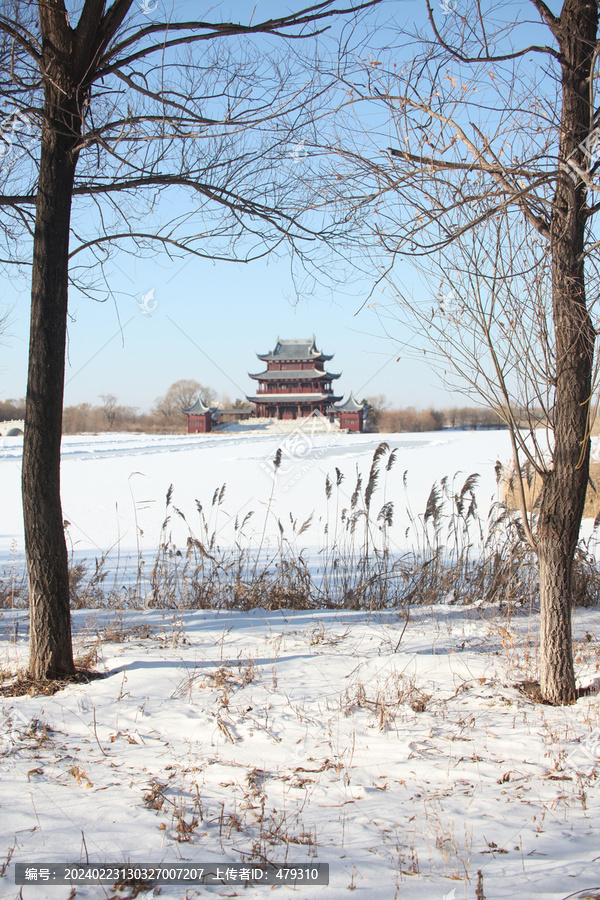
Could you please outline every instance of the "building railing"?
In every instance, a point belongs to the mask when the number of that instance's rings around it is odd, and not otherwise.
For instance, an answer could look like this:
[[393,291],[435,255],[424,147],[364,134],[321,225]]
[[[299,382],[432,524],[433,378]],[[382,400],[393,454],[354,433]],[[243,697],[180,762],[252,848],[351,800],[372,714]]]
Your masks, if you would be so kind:
[[330,391],[331,387],[328,383],[318,385],[318,390],[315,389],[316,386],[312,384],[296,386],[289,383],[278,385],[270,385],[265,386],[259,385],[256,393],[260,395],[273,394],[280,394],[291,393],[295,394],[308,393],[326,393]]

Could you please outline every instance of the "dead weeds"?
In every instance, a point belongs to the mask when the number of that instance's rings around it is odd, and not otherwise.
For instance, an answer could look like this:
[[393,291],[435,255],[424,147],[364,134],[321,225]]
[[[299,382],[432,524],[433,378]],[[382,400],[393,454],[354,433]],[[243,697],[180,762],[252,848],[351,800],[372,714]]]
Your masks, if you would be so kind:
[[42,695],[51,696],[75,684],[85,684],[106,677],[108,673],[96,671],[80,667],[72,676],[67,676],[57,679],[39,680],[30,678],[26,673],[19,673],[9,684],[0,684],[0,696],[6,697],[37,696]]
[[[551,706],[556,705],[544,699],[541,690],[539,681],[527,680],[514,685],[520,693],[536,704],[539,704]],[[576,688],[576,699],[591,695],[598,694],[598,686],[596,684],[589,686]]]

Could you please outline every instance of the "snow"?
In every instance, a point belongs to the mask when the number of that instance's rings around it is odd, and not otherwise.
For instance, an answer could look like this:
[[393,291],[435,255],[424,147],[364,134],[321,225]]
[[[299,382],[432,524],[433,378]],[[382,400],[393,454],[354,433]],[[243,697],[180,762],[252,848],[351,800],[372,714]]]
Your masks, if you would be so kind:
[[[402,547],[408,520],[404,507],[403,475],[406,471],[412,508],[422,512],[434,481],[459,473],[460,486],[466,477],[476,471],[481,477],[477,494],[485,511],[497,491],[493,467],[497,459],[508,464],[511,455],[507,432],[441,432],[418,435],[343,434],[334,429],[329,434],[243,432],[201,435],[150,435],[124,434],[68,436],[63,439],[61,479],[64,518],[69,522],[69,539],[77,554],[98,555],[118,545],[121,557],[137,553],[137,547],[151,552],[156,548],[165,514],[165,499],[170,483],[174,486],[173,501],[193,526],[197,523],[196,498],[209,510],[214,491],[226,483],[225,499],[215,525],[221,536],[232,538],[230,526],[236,516],[243,517],[250,509],[255,511],[254,533],[262,536],[264,513],[272,496],[266,536],[278,536],[277,517],[286,525],[290,513],[302,523],[314,510],[316,519],[323,514],[325,476],[334,476],[337,465],[346,477],[341,487],[342,500],[349,505],[358,469],[367,480],[374,450],[383,440],[398,448],[397,462],[386,478],[387,492],[394,496],[399,514],[393,540]],[[5,498],[0,536],[0,555],[23,552],[20,470],[22,438],[5,438],[0,450],[0,495]],[[171,521],[175,543],[184,543],[189,531],[184,522]],[[279,447],[284,450],[275,488],[272,461]],[[305,539],[318,547],[321,536],[316,527]]]
[[[571,897],[600,896],[599,841],[600,714],[597,693],[584,696],[571,708],[536,705],[514,685],[536,675],[538,620],[536,612],[444,604],[407,610],[353,611],[75,610],[73,616],[76,652],[97,654],[97,668],[107,676],[54,694],[1,699],[0,788],[0,867],[1,897],[69,898],[71,886],[14,885],[14,864],[51,862],[232,863],[261,859],[279,863],[330,863],[329,887],[275,887],[275,893],[303,898],[367,897],[371,900],[475,900],[480,870],[486,899]],[[503,432],[418,435],[313,435],[285,457],[275,482],[271,465],[281,436],[238,433],[230,435],[170,436],[124,435],[78,436],[64,440],[62,474],[64,513],[76,553],[93,557],[119,541],[121,558],[156,549],[169,485],[174,484],[174,502],[192,521],[197,497],[210,511],[223,543],[230,539],[226,518],[257,508],[254,539],[258,544],[265,520],[271,540],[290,511],[301,520],[315,510],[315,527],[301,536],[315,552],[326,517],[325,476],[341,469],[345,494],[353,492],[356,467],[367,477],[374,449],[382,438],[398,450],[398,463],[379,484],[378,497],[396,500],[397,516],[393,538],[401,549],[408,520],[405,504],[422,514],[432,483],[446,475],[480,473],[478,500],[483,511],[496,495],[495,461],[509,461],[509,437]],[[5,567],[15,563],[23,549],[19,502],[20,439],[5,439],[0,460],[0,491],[4,501],[0,545]],[[600,664],[598,608],[574,612],[576,670],[581,685],[598,685]],[[25,612],[1,610],[0,667],[7,671],[27,662]],[[271,887],[160,887],[160,897],[233,896],[264,897]],[[76,886],[77,898],[133,896],[107,886]],[[173,540],[185,541],[185,522],[173,517]],[[223,505],[211,508],[212,492],[227,482]]]

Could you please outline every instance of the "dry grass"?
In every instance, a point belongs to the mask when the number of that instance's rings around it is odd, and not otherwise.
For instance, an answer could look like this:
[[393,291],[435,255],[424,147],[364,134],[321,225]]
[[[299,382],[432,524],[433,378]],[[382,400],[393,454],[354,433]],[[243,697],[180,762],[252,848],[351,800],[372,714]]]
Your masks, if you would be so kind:
[[[590,465],[590,474],[583,516],[587,518],[596,518],[600,513],[600,461],[591,460]],[[530,469],[524,469],[524,491],[528,511],[535,511],[541,487],[541,478]],[[509,475],[504,481],[503,490],[504,494],[503,498],[509,507],[518,509],[518,501],[513,478]]]
[[82,669],[78,669],[73,676],[66,678],[42,680],[31,679],[24,672],[12,677],[10,681],[0,685],[0,696],[7,697],[32,696],[45,695],[50,696],[75,684],[84,684],[96,679],[105,677],[105,673]]
[[[524,537],[509,474],[497,466],[498,496],[485,518],[480,515],[475,495],[479,475],[446,477],[432,487],[422,514],[413,512],[408,497],[408,472],[403,475],[405,509],[409,524],[404,536],[411,549],[399,552],[391,538],[400,498],[388,499],[387,475],[397,463],[396,451],[383,441],[375,451],[367,477],[358,473],[354,485],[346,485],[340,469],[325,477],[323,507],[301,522],[290,512],[288,521],[277,518],[269,501],[263,526],[248,534],[252,511],[239,521],[225,513],[226,484],[216,489],[209,505],[196,500],[197,518],[191,522],[173,502],[172,486],[166,494],[165,515],[155,559],[147,564],[139,550],[135,572],[130,568],[107,575],[107,557],[98,558],[91,568],[83,561],[72,561],[70,579],[72,607],[116,610],[103,638],[113,641],[142,639],[152,632],[143,620],[134,624],[124,617],[124,610],[167,609],[297,609],[306,610],[318,608],[370,610],[444,602],[462,604],[478,602],[529,606],[537,602],[539,592],[537,562]],[[600,574],[596,559],[597,531],[580,544],[576,552],[577,604],[595,605],[600,595]],[[14,562],[13,572],[0,573],[0,597],[12,608],[26,607],[27,599],[20,586]],[[180,549],[172,542],[170,521],[177,516],[188,528],[187,546]],[[306,551],[304,533],[319,528],[318,552],[311,555]],[[594,463],[589,502],[597,503],[595,480],[600,494],[600,463]],[[269,518],[276,518],[279,540],[269,543],[265,538]],[[222,547],[218,540],[227,525],[235,537]],[[532,477],[527,486],[531,503],[535,503],[536,485]],[[274,460],[275,472],[282,457],[279,451]]]
[[[592,534],[589,538],[580,540],[575,552],[574,565],[575,588],[574,595],[574,604],[582,606],[596,606],[600,599],[600,573],[597,556],[598,532],[600,528],[600,461],[590,461],[590,474],[583,517],[594,519],[594,526]],[[518,516],[517,509],[518,505],[514,471],[499,470],[499,481],[502,506],[514,516]],[[532,513],[535,522],[540,489],[540,479],[529,465],[523,468],[523,484],[527,508]]]

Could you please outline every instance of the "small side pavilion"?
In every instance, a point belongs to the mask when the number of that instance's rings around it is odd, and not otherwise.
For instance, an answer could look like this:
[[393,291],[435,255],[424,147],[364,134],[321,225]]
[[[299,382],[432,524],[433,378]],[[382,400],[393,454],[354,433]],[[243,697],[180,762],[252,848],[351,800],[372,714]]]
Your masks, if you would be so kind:
[[364,406],[356,401],[352,392],[345,403],[335,405],[334,408],[339,417],[339,423],[340,429],[346,429],[351,432],[362,432],[363,428]]
[[182,408],[182,412],[186,414],[187,418],[187,430],[188,434],[212,432],[212,410],[204,404],[199,396],[194,404],[188,408]]

